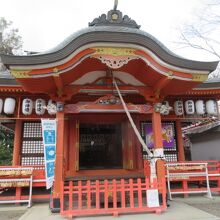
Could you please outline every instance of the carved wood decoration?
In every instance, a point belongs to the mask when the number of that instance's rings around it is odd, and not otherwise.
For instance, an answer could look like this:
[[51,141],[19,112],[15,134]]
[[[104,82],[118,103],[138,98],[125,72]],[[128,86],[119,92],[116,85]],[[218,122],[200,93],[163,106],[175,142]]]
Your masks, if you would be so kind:
[[[124,109],[119,98],[112,95],[107,95],[105,96],[100,98],[94,102],[90,102],[81,104],[82,103],[75,104],[71,104],[65,105],[64,113],[68,113],[73,113],[72,114],[93,112],[94,113],[100,112],[107,113],[123,113]],[[142,105],[136,105],[129,103],[128,105],[127,103],[128,110],[133,113],[137,113],[146,114],[152,113],[152,106],[148,104]]]
[[109,68],[116,69],[117,69],[128,63],[131,59],[132,60],[140,58],[135,54],[135,49],[127,48],[112,48],[98,47],[96,48],[92,48],[96,51],[90,56],[93,58],[99,59],[102,63],[106,64]]

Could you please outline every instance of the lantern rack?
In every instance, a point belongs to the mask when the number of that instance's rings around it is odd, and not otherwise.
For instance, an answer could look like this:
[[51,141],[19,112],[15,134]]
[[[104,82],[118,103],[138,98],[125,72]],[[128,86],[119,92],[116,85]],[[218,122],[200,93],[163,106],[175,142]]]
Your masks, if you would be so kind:
[[31,167],[1,167],[0,170],[0,189],[10,188],[25,187],[29,187],[29,194],[28,199],[18,199],[16,198],[12,200],[0,200],[0,204],[9,203],[28,203],[28,206],[26,207],[31,207],[32,197],[32,190],[33,178],[32,173],[33,175],[33,168]]
[[[189,163],[168,163],[166,164],[167,184],[169,199],[172,200],[172,194],[178,194],[203,193],[207,193],[207,197],[212,198],[211,190],[210,189],[209,180],[208,167],[207,163],[193,163],[187,162]],[[198,178],[199,177],[203,177],[206,182],[206,189],[202,190],[184,190],[180,191],[176,190],[175,191],[171,191],[171,184],[169,184],[173,181],[180,181],[184,180],[188,181],[192,181],[196,178]]]

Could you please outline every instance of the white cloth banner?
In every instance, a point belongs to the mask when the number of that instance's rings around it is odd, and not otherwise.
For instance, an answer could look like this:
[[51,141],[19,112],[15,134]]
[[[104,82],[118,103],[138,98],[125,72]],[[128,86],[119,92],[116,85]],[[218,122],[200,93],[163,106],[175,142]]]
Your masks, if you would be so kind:
[[45,171],[46,181],[46,188],[48,189],[52,187],[54,178],[55,163],[56,153],[56,133],[57,127],[56,120],[54,119],[41,119],[42,131],[43,140],[44,152]]

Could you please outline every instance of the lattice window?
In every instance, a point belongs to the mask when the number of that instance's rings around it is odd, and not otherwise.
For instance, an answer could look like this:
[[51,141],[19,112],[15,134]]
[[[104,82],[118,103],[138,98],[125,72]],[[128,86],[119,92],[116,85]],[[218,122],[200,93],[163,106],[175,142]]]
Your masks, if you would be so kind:
[[23,141],[22,154],[42,154],[44,153],[43,144],[42,146],[42,141],[35,141],[31,140],[33,141]]
[[21,159],[21,165],[36,165],[34,166],[40,165],[44,165],[44,152],[42,138],[42,134],[41,123],[39,122],[24,122],[23,125],[23,136],[22,140]]
[[26,137],[31,137],[38,138],[36,137],[42,138],[42,134],[41,123],[39,122],[24,122],[23,127],[23,135],[24,139]]
[[177,162],[178,161],[177,154],[178,153],[172,154],[166,154],[165,152],[165,158],[167,162]]
[[25,156],[27,157],[22,157],[22,162],[21,160],[22,165],[43,165],[44,163],[44,157],[38,157],[32,156],[34,157],[29,157]]

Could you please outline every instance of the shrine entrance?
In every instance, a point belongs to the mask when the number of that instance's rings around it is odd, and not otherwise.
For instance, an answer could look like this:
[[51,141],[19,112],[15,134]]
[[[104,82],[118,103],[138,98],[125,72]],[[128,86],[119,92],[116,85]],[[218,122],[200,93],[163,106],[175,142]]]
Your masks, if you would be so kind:
[[122,139],[121,124],[102,124],[82,123],[79,127],[79,140],[80,138],[79,147],[79,169],[81,170],[113,169],[120,169],[123,167],[122,148]]

